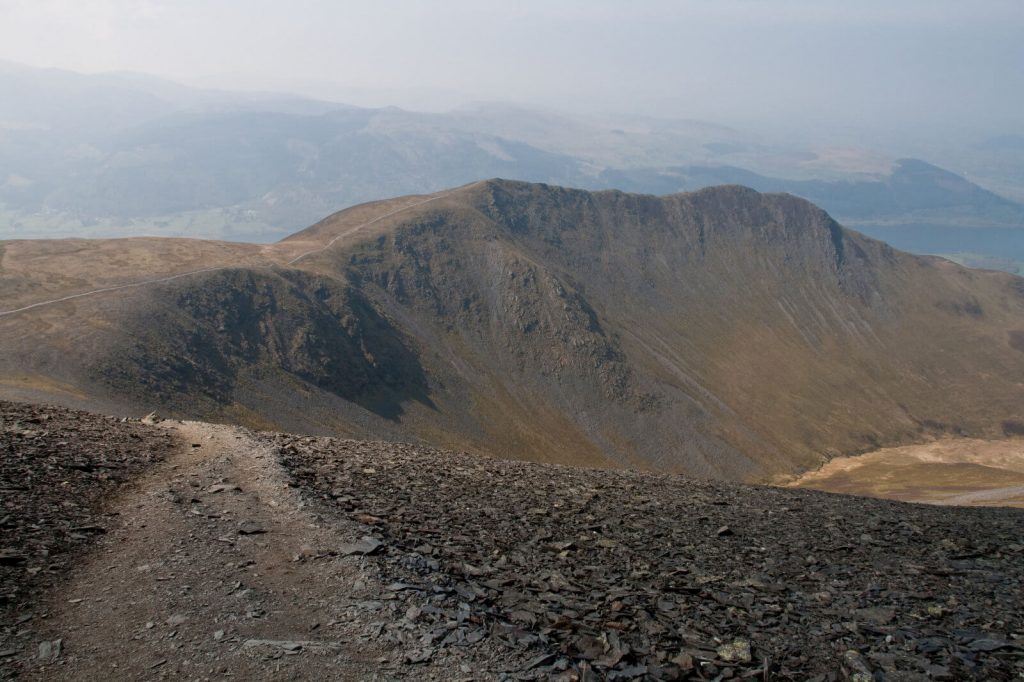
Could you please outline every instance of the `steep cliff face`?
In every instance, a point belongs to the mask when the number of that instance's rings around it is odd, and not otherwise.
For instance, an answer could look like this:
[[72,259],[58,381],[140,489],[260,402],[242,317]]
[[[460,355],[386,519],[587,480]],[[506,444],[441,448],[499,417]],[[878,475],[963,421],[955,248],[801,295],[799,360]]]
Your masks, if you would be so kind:
[[570,189],[492,180],[448,193],[378,223],[352,226],[346,211],[294,236],[295,244],[345,238],[288,266],[238,268],[163,284],[117,307],[94,313],[112,324],[95,333],[98,349],[67,361],[81,371],[72,382],[113,402],[126,395],[185,414],[311,431],[426,441],[508,457],[653,469],[750,480],[809,467],[828,454],[850,453],[942,432],[995,435],[1024,422],[1024,357],[1019,350],[1024,321],[1024,288],[1018,278],[905,254],[843,228],[814,205],[787,195],[765,195],[737,186],[662,197]]

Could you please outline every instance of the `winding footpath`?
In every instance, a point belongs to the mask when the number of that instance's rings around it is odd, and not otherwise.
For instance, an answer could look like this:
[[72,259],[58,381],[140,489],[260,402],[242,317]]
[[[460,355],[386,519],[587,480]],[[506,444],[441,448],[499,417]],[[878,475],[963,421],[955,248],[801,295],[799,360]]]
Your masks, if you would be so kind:
[[49,598],[49,614],[40,633],[56,655],[41,655],[25,673],[34,679],[210,679],[231,675],[239,679],[317,679],[326,674],[332,679],[367,679],[366,670],[380,668],[378,647],[364,639],[364,626],[346,615],[354,588],[362,579],[359,567],[324,550],[337,544],[337,533],[307,511],[297,491],[289,486],[271,450],[237,428],[188,422],[165,422],[181,443],[179,453],[154,469],[113,505],[121,522],[96,545],[70,581]]

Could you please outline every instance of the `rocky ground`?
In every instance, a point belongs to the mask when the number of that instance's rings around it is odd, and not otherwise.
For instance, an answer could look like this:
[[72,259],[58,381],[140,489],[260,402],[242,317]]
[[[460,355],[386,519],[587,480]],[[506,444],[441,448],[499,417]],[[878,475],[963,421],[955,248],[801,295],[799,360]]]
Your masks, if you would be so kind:
[[1004,509],[951,509],[830,495],[818,492],[701,482],[678,477],[498,461],[412,446],[271,434],[197,423],[127,424],[81,413],[3,403],[0,442],[4,477],[3,594],[9,595],[0,624],[0,675],[32,679],[729,679],[1018,679],[1024,672],[1024,511]]
[[503,657],[530,659],[515,677],[625,678],[940,679],[1010,679],[1024,674],[1024,512],[1005,509],[946,509],[801,491],[693,481],[679,477],[580,469],[484,459],[416,447],[268,435],[299,486],[341,517],[364,523],[366,536],[360,547],[392,584],[383,611],[382,636],[404,646],[412,660],[424,660],[489,639],[505,646]]
[[67,572],[70,562],[109,528],[117,512],[105,505],[111,496],[155,463],[164,459],[175,445],[170,433],[154,426],[86,414],[53,407],[41,407],[0,401],[0,613],[25,610],[35,595]]
[[[381,592],[379,586],[362,581],[357,557],[346,557],[333,550],[345,532],[342,524],[322,525],[285,481],[273,453],[241,430],[205,424],[165,422],[156,430],[175,444],[167,458],[139,475],[132,485],[105,498],[110,514],[106,533],[42,594],[6,614],[2,630],[0,675],[32,679],[315,679],[327,675],[338,680],[385,676],[391,661],[367,620],[349,616],[355,604]],[[115,439],[124,425],[78,414],[86,429],[102,430]]]

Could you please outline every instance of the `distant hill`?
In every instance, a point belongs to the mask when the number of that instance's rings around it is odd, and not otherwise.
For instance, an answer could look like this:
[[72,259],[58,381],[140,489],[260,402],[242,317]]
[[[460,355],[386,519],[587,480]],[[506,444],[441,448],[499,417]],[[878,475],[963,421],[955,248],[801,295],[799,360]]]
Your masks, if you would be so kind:
[[0,102],[0,233],[0,238],[57,236],[134,235],[198,236],[273,241],[338,208],[387,195],[432,191],[494,175],[579,185],[581,177],[579,160],[486,133],[460,129],[442,117],[390,109],[363,109],[275,94],[244,94],[199,90],[136,74],[87,75],[0,63],[0,91],[16,95]]
[[0,296],[12,309],[125,282],[199,270],[195,275],[48,305],[0,317],[0,394],[126,412],[149,411],[299,431],[418,441],[515,458],[648,469],[754,481],[811,467],[825,454],[854,453],[942,434],[996,436],[1024,427],[1024,280],[1002,273],[972,271],[940,259],[912,256],[849,230],[804,199],[729,186],[661,197],[606,191],[596,193],[521,182],[487,181],[426,197],[407,197],[353,207],[271,246],[178,240],[30,241],[0,243]]
[[688,166],[659,169],[608,170],[600,178],[604,184],[629,190],[663,194],[722,184],[740,184],[764,192],[787,192],[800,196],[820,205],[843,222],[853,224],[894,224],[926,223],[951,226],[1024,228],[1024,206],[986,190],[953,173],[916,159],[904,159],[896,162],[888,175],[857,180],[796,180],[765,176],[735,167]]
[[968,253],[1006,259],[1012,233],[990,237],[965,230],[1024,226],[1024,208],[942,169],[917,160],[898,161],[889,173],[881,160],[836,163],[806,150],[767,144],[754,136],[707,122],[636,117],[580,118],[488,102],[435,115],[391,108],[365,109],[271,93],[235,93],[191,88],[142,74],[87,75],[0,63],[0,109],[0,238],[140,235],[185,236],[267,242],[283,237],[341,207],[386,196],[437,191],[485,177],[500,177],[591,189],[620,188],[643,193],[663,194],[721,184],[742,184],[762,191],[789,192],[821,204],[843,222],[920,253]]
[[904,159],[895,163],[890,174],[851,180],[801,180],[765,176],[732,166],[688,166],[653,169],[610,170],[603,172],[597,185],[660,194],[691,190],[718,184],[740,184],[765,192],[787,192],[807,199],[825,208],[841,222],[902,249],[917,253],[936,254],[1016,272],[1024,258],[1024,205],[997,195],[955,174],[917,159]]
[[128,130],[110,139],[87,172],[7,190],[9,199],[17,192],[31,209],[141,221],[154,216],[169,216],[201,211],[230,210],[238,214],[242,227],[247,212],[273,227],[270,236],[278,237],[306,225],[336,208],[380,196],[381,187],[400,187],[402,193],[422,192],[469,182],[486,175],[535,176],[552,181],[571,182],[579,179],[577,161],[509,140],[428,127],[407,127],[398,119],[407,115],[358,108],[315,115],[257,112],[178,114]]

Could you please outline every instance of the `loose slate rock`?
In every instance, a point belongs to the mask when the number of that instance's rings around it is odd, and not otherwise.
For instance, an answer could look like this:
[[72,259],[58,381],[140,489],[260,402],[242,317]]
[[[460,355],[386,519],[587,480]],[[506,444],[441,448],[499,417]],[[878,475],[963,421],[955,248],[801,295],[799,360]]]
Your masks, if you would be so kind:
[[126,484],[180,447],[168,431],[154,426],[50,406],[30,405],[0,401],[0,560],[0,621],[5,622],[32,608],[42,591],[53,586],[67,574],[76,555],[87,550],[104,531],[106,502]]
[[418,664],[425,663],[433,657],[435,649],[427,647],[415,650],[406,653],[404,659],[406,663],[413,664]]
[[62,638],[50,641],[44,641],[39,644],[37,657],[40,662],[51,662],[55,661],[61,656],[62,650]]
[[375,554],[383,549],[384,543],[377,539],[371,536],[365,536],[356,542],[343,545],[339,547],[339,553],[343,555],[370,555]]
[[[371,525],[376,542],[343,546],[341,554],[373,554],[363,570],[379,572],[379,584],[390,587],[360,610],[382,620],[376,636],[417,660],[429,648],[433,664],[447,670],[476,655],[474,670],[499,669],[511,679],[839,679],[856,675],[908,679],[930,670],[960,679],[1012,679],[1020,667],[1017,649],[998,646],[1024,632],[1020,594],[1024,585],[1024,512],[1006,509],[952,509],[823,494],[812,491],[747,486],[628,471],[601,471],[489,459],[410,445],[264,434],[308,503],[343,532]],[[856,665],[843,654],[857,652]],[[918,642],[939,642],[920,650]]]
[[749,641],[743,640],[736,640],[732,642],[721,646],[716,649],[717,655],[723,660],[727,662],[733,662],[748,663],[752,660],[751,647]]
[[327,641],[289,640],[248,639],[243,642],[242,649],[248,651],[255,650],[276,651],[288,653],[295,653],[302,652],[323,655],[330,655],[342,650],[344,646],[341,642]]

